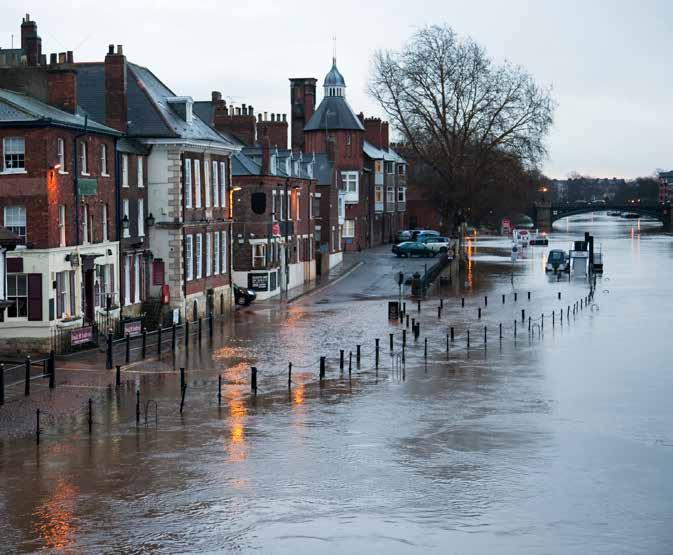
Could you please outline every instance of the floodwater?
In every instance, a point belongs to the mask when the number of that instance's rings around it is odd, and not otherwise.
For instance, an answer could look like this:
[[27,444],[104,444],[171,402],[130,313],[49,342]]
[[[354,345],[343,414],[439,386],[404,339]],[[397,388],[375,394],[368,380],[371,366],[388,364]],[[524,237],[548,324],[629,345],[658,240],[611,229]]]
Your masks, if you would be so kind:
[[[475,238],[469,241],[470,261],[465,279],[433,293],[420,310],[407,300],[408,314],[422,323],[418,343],[408,331],[405,365],[401,364],[401,326],[387,321],[387,301],[396,296],[395,272],[421,268],[426,261],[394,259],[386,248],[364,255],[365,264],[341,281],[280,309],[262,305],[243,310],[199,350],[196,342],[173,361],[134,366],[120,391],[103,388],[95,398],[92,434],[88,434],[84,406],[64,420],[45,415],[40,446],[31,436],[0,444],[0,551],[132,552],[392,553],[671,553],[673,549],[673,402],[672,342],[673,238],[658,232],[656,223],[625,221],[600,214],[559,221],[548,248],[564,248],[590,230],[604,254],[605,274],[597,279],[593,305],[583,306],[589,283],[544,275],[544,247],[529,248],[524,260],[510,262],[508,240]],[[187,388],[182,416],[177,366],[187,366]],[[259,367],[258,397],[250,396],[250,365]],[[326,356],[326,380],[318,386],[318,359]],[[135,424],[135,390],[141,390],[141,424]],[[380,365],[375,370],[374,338],[380,338]],[[287,362],[293,362],[292,389],[287,388]],[[355,364],[356,344],[362,344],[362,364]],[[223,378],[221,403],[217,397],[217,375]],[[452,326],[455,336],[446,353],[446,336]],[[389,352],[388,333],[394,333],[394,356]],[[343,373],[339,368],[339,349],[345,349]],[[437,315],[438,298],[445,299],[441,319]],[[567,309],[582,298],[582,307],[575,311]]]

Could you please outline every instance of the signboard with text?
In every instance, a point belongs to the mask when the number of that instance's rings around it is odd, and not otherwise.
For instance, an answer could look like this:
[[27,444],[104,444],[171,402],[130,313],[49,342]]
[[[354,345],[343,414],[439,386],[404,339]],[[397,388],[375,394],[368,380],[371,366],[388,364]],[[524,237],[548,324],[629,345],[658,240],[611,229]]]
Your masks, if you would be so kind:
[[248,273],[248,288],[252,289],[256,291],[269,291],[269,274],[265,272],[263,273]]
[[70,332],[70,342],[72,346],[80,345],[86,343],[93,341],[93,326],[86,326],[81,328],[75,329]]
[[142,330],[142,324],[140,320],[129,322],[124,323],[124,337],[127,333],[131,336],[140,334]]
[[388,314],[389,320],[398,320],[400,316],[400,303],[397,301],[390,301],[388,304]]

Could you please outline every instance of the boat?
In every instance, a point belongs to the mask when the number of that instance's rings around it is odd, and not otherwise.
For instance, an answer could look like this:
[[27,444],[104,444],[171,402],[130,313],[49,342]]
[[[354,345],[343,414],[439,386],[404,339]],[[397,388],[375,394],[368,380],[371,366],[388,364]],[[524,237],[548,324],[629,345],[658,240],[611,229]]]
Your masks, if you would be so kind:
[[619,211],[610,211],[606,214],[609,216],[616,217],[621,217],[622,215],[623,214]]
[[547,272],[566,272],[568,269],[568,257],[566,253],[562,250],[556,249],[552,249],[549,253],[547,259],[545,270]]
[[625,219],[638,219],[642,216],[638,215],[640,214],[628,212],[626,213],[621,214],[621,217]]

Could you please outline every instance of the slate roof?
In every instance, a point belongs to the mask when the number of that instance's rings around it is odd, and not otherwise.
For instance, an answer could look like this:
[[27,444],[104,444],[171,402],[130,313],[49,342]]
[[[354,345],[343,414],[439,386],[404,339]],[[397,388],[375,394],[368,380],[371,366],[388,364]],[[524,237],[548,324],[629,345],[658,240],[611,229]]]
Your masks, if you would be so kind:
[[[38,123],[62,126],[72,128],[83,129],[85,124],[85,118],[83,113],[72,114],[49,105],[24,94],[0,88],[0,123]],[[89,131],[117,135],[121,135],[118,131],[101,124],[89,117],[87,124]]]
[[212,101],[195,101],[193,104],[193,109],[194,113],[198,115],[198,117],[208,125],[212,125],[213,119],[213,114],[214,110]]
[[[234,146],[224,135],[214,130],[200,118],[195,108],[191,122],[185,121],[169,104],[168,99],[178,97],[147,68],[129,62],[127,65],[128,135],[139,138],[172,138],[190,140],[204,140],[229,146]],[[78,75],[78,101],[88,113],[104,120],[106,112],[105,93],[105,63],[77,65]]]
[[332,130],[351,130],[364,131],[364,126],[343,97],[339,96],[325,96],[316,110],[306,125],[303,131]]
[[363,141],[363,150],[366,156],[375,160],[380,160],[391,161],[402,164],[406,164],[406,160],[403,158],[392,149],[385,150],[377,148],[377,147],[367,141]]
[[[304,153],[301,158],[290,150],[284,150],[277,152],[271,151],[272,155],[276,154],[278,161],[278,170],[275,175],[280,178],[293,177],[305,179],[314,179],[318,184],[325,185],[331,184],[333,167],[326,154],[315,154],[315,161],[313,154]],[[262,175],[262,147],[244,147],[243,150],[233,155],[232,174],[236,176]],[[299,160],[300,166],[299,175],[289,176],[285,169],[285,161],[291,157],[291,164]],[[313,167],[313,178],[309,173],[309,167],[312,163]]]

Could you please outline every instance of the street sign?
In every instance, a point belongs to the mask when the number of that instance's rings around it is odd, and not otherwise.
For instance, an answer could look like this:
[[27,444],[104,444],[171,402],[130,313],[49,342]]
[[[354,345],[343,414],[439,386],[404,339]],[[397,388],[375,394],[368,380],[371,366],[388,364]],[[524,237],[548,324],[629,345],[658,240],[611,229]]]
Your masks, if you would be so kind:
[[400,313],[400,303],[397,301],[389,301],[388,306],[388,314],[389,320],[398,320]]

